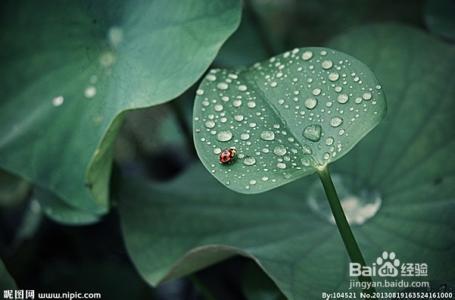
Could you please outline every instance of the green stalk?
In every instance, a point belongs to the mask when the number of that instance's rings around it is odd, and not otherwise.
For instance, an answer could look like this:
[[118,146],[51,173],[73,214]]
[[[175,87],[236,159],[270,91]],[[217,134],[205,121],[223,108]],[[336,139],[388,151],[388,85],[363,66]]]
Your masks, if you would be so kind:
[[[317,171],[323,185],[332,213],[348,254],[352,262],[358,263],[362,266],[366,265],[364,258],[353,234],[342,207],[329,171],[328,166],[323,167]],[[358,278],[360,282],[368,282],[372,283],[372,277],[359,276]],[[374,293],[375,289],[372,287],[363,291],[370,294]]]

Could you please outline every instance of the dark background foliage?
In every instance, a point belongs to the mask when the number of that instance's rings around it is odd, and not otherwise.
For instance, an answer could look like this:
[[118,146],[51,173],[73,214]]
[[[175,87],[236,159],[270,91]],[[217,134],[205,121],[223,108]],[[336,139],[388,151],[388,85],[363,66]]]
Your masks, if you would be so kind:
[[[235,257],[186,277],[166,283],[153,289],[139,276],[127,254],[121,232],[118,212],[114,201],[113,209],[94,224],[82,226],[63,225],[45,217],[34,197],[34,191],[31,185],[1,171],[0,176],[0,255],[19,288],[43,291],[88,291],[101,292],[105,299],[128,299],[193,300],[205,299],[238,300],[247,299],[248,290],[252,287],[264,288],[271,293],[259,299],[280,299],[281,295],[259,269],[246,258]],[[218,54],[212,67],[247,65],[295,47],[323,45],[337,35],[351,29],[370,24],[394,21],[427,31],[425,1],[400,0],[245,0],[240,28],[229,39]],[[121,176],[141,176],[156,181],[170,181],[197,159],[193,147],[191,133],[191,117],[194,94],[198,83],[171,103],[128,113],[117,141],[113,171],[111,179],[111,191],[114,196]],[[442,38],[450,43],[450,38],[445,32]],[[9,28],[1,27],[2,34]],[[2,15],[8,11],[3,8]],[[432,30],[437,35],[437,28]]]

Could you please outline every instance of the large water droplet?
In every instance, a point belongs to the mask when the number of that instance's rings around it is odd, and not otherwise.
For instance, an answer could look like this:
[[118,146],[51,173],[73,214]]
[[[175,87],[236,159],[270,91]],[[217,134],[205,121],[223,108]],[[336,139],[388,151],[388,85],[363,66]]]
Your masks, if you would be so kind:
[[217,88],[221,90],[225,90],[229,87],[227,83],[223,82],[221,82],[217,84]]
[[247,90],[247,86],[245,85],[239,85],[238,88],[239,91],[246,91]]
[[306,108],[311,110],[315,108],[316,107],[318,103],[317,99],[313,98],[307,98],[304,103],[304,104]]
[[330,81],[337,81],[339,78],[339,74],[334,72],[332,73],[330,73],[328,77]]
[[256,159],[254,157],[248,156],[246,157],[245,157],[243,161],[244,165],[251,166],[255,164],[256,163]]
[[284,146],[280,145],[278,146],[276,146],[273,151],[275,155],[281,156],[285,155],[287,152],[286,148]]
[[209,74],[206,76],[207,80],[211,81],[215,81],[216,80],[216,76],[212,74]]
[[369,92],[365,92],[362,96],[363,99],[366,100],[370,100],[372,98],[372,94]]
[[302,59],[304,60],[308,60],[312,58],[313,54],[311,51],[305,51],[302,55]]
[[215,111],[219,112],[223,110],[223,105],[219,104],[216,104],[214,107]]
[[333,117],[330,121],[330,125],[333,127],[337,127],[341,125],[343,123],[343,119],[340,117]]
[[215,122],[213,120],[209,120],[205,122],[205,127],[209,128],[210,129],[215,127]]
[[277,168],[281,169],[285,169],[287,167],[285,163],[281,162],[280,162],[276,164]]
[[337,101],[342,104],[345,104],[348,100],[349,98],[347,94],[341,94],[337,97]]
[[235,115],[234,118],[236,121],[240,122],[244,120],[244,116],[242,115]]
[[304,129],[303,134],[304,137],[311,141],[316,142],[320,140],[321,136],[322,129],[320,125],[316,124],[311,124],[313,125],[309,125]]
[[219,141],[224,142],[228,141],[232,139],[233,135],[231,131],[220,131],[217,135],[218,142]]
[[320,88],[317,88],[313,89],[312,93],[314,96],[318,96],[321,92],[321,89]]
[[324,60],[321,64],[321,65],[323,69],[328,69],[332,68],[333,64],[334,63],[330,60]]
[[272,140],[274,140],[275,136],[275,134],[271,131],[263,131],[260,136],[261,138],[261,139],[269,141]]

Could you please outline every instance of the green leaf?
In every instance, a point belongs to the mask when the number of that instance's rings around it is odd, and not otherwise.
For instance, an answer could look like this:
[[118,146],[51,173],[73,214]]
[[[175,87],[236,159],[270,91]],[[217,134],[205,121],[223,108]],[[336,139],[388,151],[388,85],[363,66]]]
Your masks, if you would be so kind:
[[425,21],[427,26],[429,30],[440,36],[451,40],[455,40],[455,1],[451,0],[427,0],[425,8]]
[[[444,284],[455,281],[455,266],[447,263],[455,258],[454,211],[455,179],[453,175],[455,156],[455,133],[453,124],[455,107],[455,52],[454,48],[417,30],[395,25],[378,25],[353,31],[339,37],[330,46],[353,54],[372,66],[388,95],[389,112],[385,121],[355,148],[352,153],[333,165],[332,174],[342,202],[367,263],[372,263],[384,251],[394,251],[401,262],[418,263],[428,263],[428,277],[421,280],[438,280]],[[239,195],[224,188],[200,167],[194,167],[172,184],[162,187],[133,179],[122,188],[120,211],[123,230],[128,251],[137,269],[149,283],[154,284],[189,273],[235,254],[252,258],[276,284],[288,299],[319,299],[322,292],[347,291],[349,280],[347,268],[349,260],[330,214],[323,191],[318,178],[311,176],[264,194]]]
[[98,215],[89,211],[86,211],[73,206],[61,200],[57,197],[51,193],[43,189],[39,188],[35,188],[34,193],[34,198],[38,201],[41,208],[45,215],[52,220],[56,222],[68,225],[80,225],[91,224],[96,222],[100,219],[100,215]]
[[108,182],[111,168],[112,148],[124,111],[163,103],[178,96],[198,79],[215,57],[222,44],[238,25],[240,17],[240,1],[207,0],[203,1],[156,0],[151,2],[145,1],[48,1],[44,2],[28,1],[6,3],[1,11],[9,11],[2,18],[2,28],[6,28],[1,37],[2,74],[1,78],[0,129],[0,166],[11,172],[18,174],[55,194],[69,205],[99,213],[108,209]]
[[3,293],[3,290],[11,289],[15,289],[16,287],[16,285],[13,279],[9,274],[4,265],[2,261],[0,259],[0,293],[4,294]]
[[[313,173],[316,169],[326,165],[342,157],[361,139],[381,121],[386,110],[386,104],[382,90],[375,77],[368,67],[356,59],[341,52],[326,48],[303,48],[290,51],[243,70],[211,70],[200,85],[195,102],[194,111],[194,140],[199,157],[207,169],[221,182],[233,190],[244,193],[256,193],[269,190]],[[220,153],[230,148],[236,148],[238,158],[230,164],[220,164]]]

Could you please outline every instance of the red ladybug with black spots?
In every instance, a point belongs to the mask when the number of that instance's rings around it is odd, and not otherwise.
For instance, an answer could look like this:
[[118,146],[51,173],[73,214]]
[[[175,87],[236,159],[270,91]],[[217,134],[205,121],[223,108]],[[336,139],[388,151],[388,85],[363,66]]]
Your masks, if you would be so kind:
[[231,147],[231,148],[226,149],[221,152],[219,158],[220,163],[224,165],[232,163],[236,158],[237,151],[235,148]]

